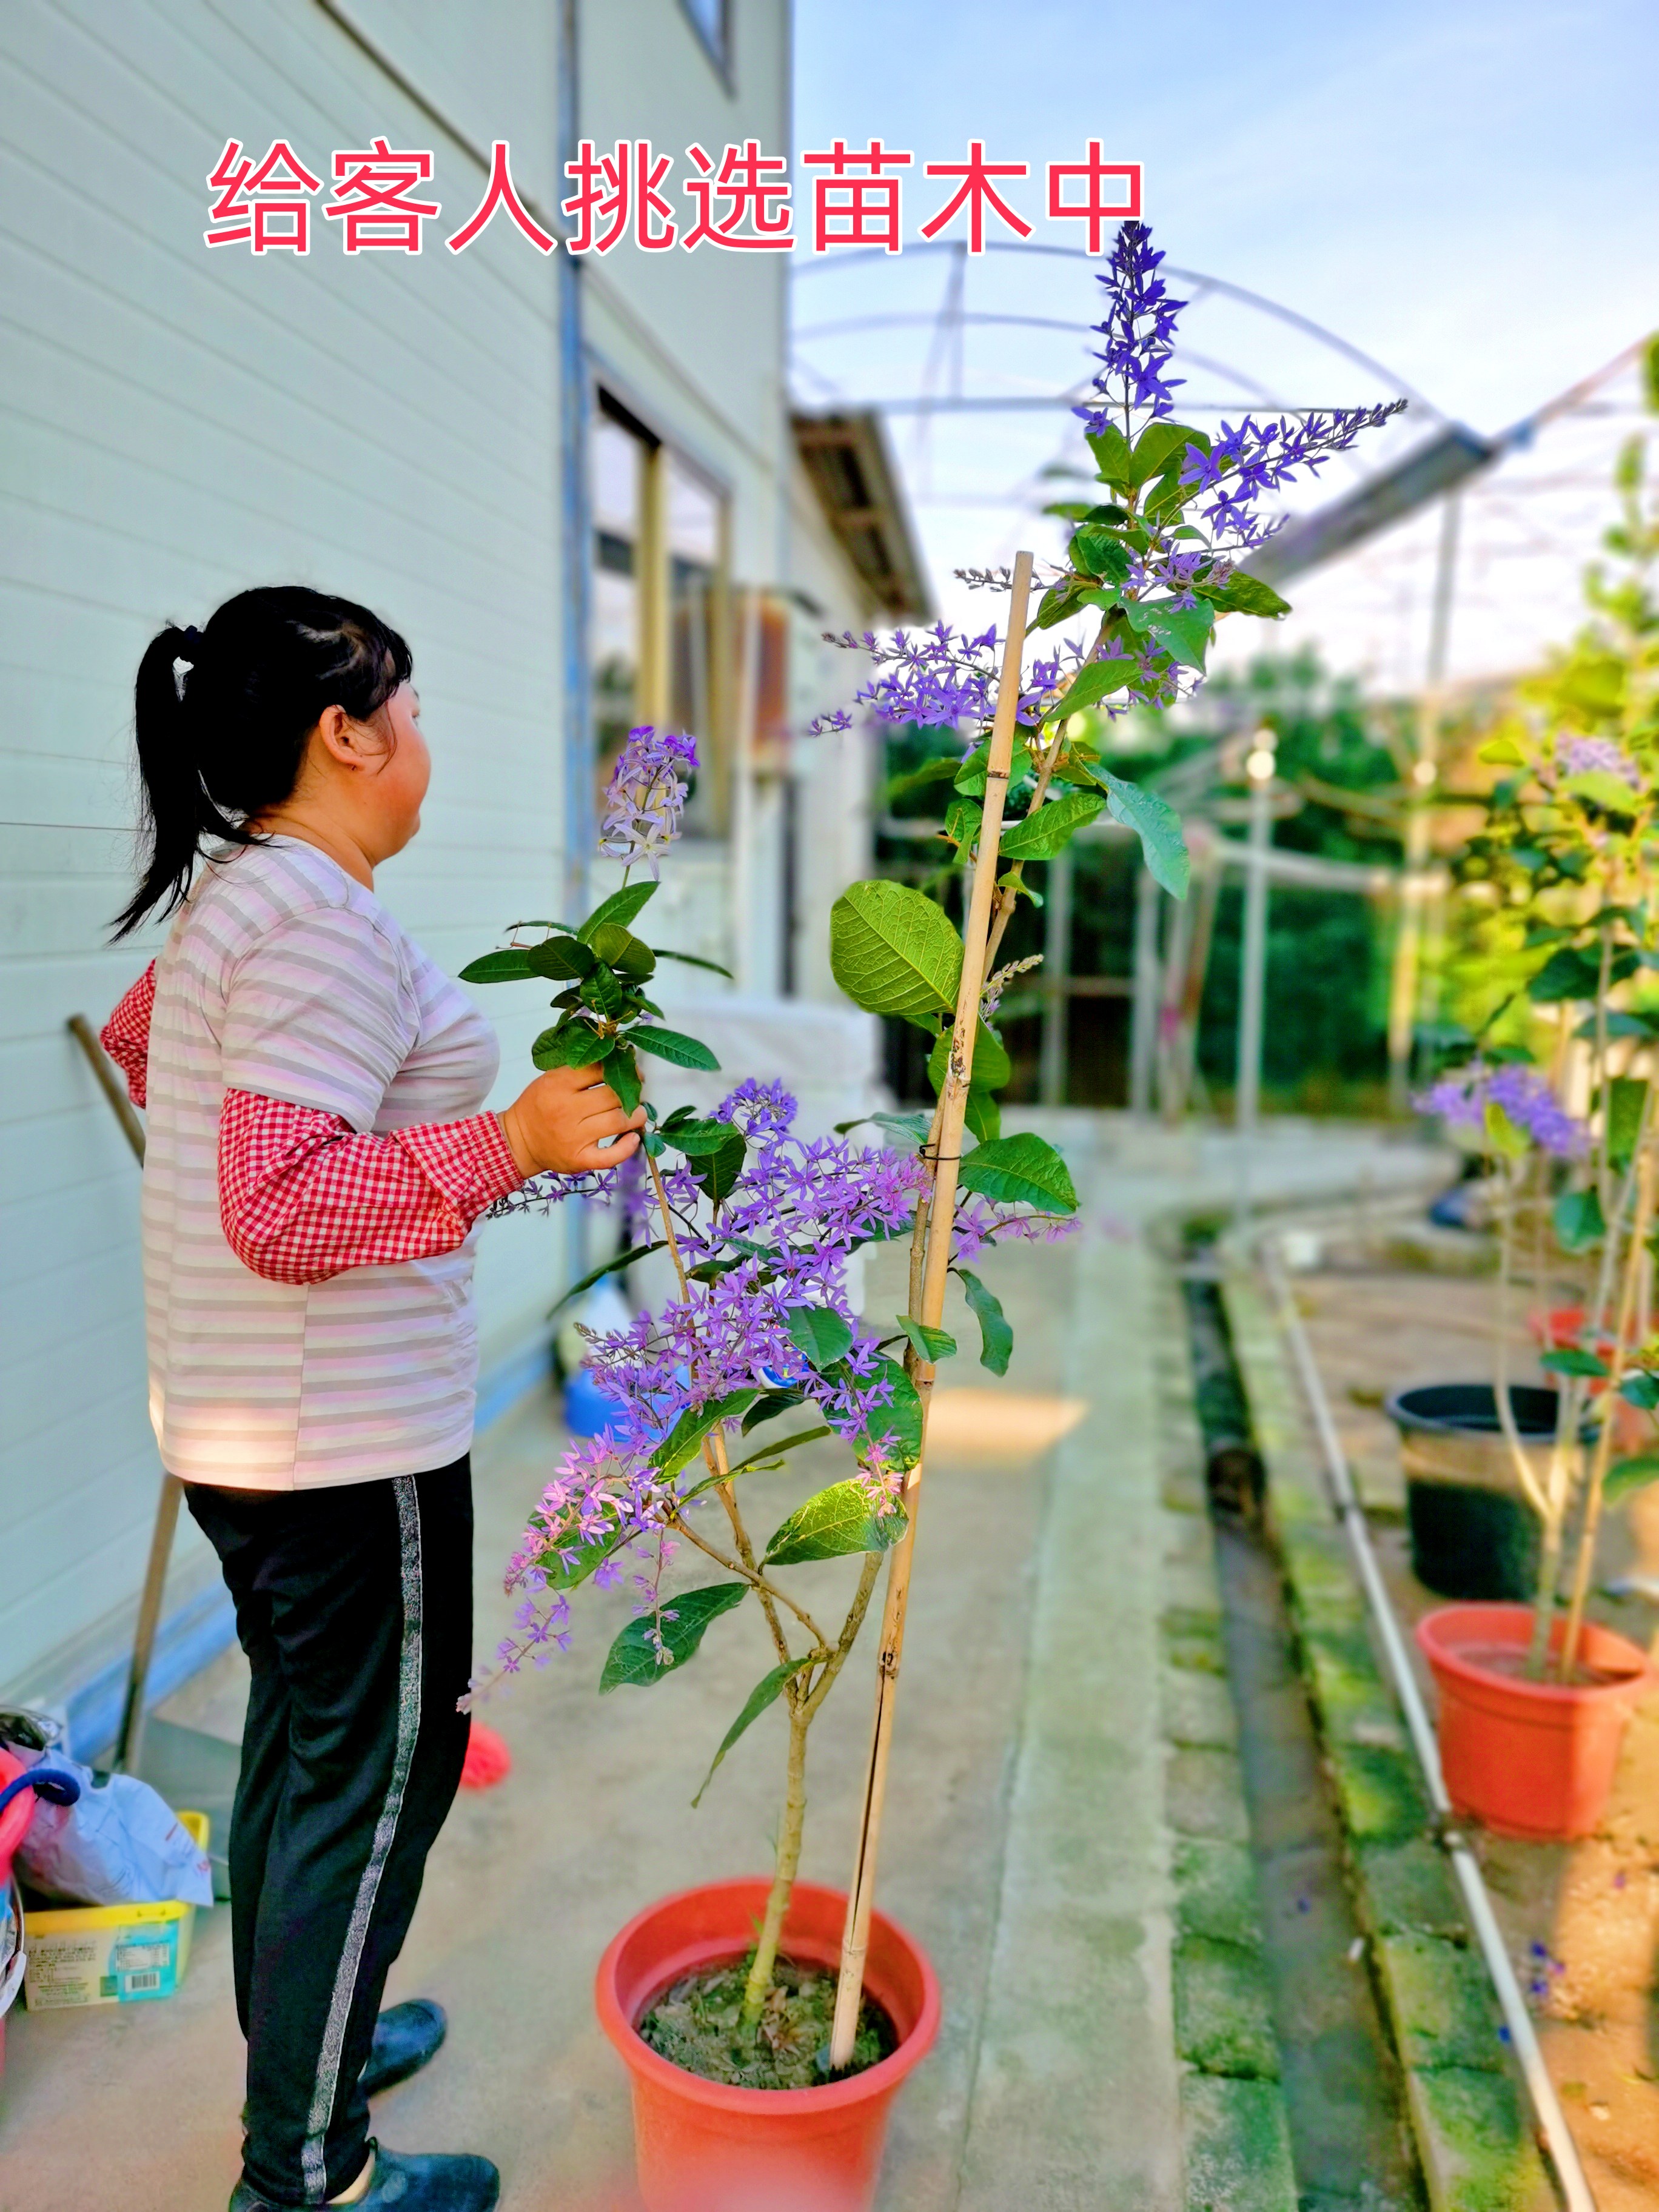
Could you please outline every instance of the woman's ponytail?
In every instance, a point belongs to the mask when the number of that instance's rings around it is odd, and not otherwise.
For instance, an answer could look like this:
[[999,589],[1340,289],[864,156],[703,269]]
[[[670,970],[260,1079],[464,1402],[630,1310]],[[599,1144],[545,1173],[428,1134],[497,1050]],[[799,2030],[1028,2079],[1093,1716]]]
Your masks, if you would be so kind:
[[204,844],[255,842],[248,822],[290,798],[299,776],[307,737],[329,704],[338,704],[355,721],[368,719],[410,677],[412,659],[403,638],[364,607],[303,586],[274,586],[242,592],[220,607],[203,631],[167,626],[152,641],[141,659],[135,686],[135,733],[147,849],[142,880],[113,927],[119,939],[155,913],[168,914],[186,891]]

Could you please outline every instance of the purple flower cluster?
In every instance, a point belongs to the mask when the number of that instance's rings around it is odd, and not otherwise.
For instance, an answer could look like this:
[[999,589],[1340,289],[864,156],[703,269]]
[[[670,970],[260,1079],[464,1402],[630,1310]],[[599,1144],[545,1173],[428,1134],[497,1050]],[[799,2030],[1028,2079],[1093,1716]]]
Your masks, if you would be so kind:
[[1092,434],[1112,425],[1127,430],[1129,417],[1144,408],[1156,419],[1174,412],[1173,392],[1184,380],[1169,378],[1166,372],[1173,349],[1176,323],[1185,301],[1171,298],[1158,271],[1165,254],[1152,249],[1150,227],[1133,220],[1121,224],[1106,270],[1097,276],[1108,295],[1105,317],[1094,329],[1104,342],[1096,356],[1101,365],[1093,380],[1098,398],[1075,410]]
[[1642,776],[1638,766],[1613,740],[1592,737],[1574,737],[1565,742],[1558,756],[1560,774],[1567,777],[1594,771],[1609,773],[1625,781],[1632,789],[1641,788]]
[[1236,426],[1224,422],[1207,453],[1195,444],[1188,445],[1181,472],[1182,483],[1215,495],[1200,511],[1212,532],[1212,550],[1240,552],[1261,544],[1281,525],[1265,521],[1254,512],[1256,501],[1296,480],[1299,471],[1315,474],[1335,454],[1350,447],[1362,431],[1379,427],[1407,405],[1400,399],[1368,407],[1313,411],[1300,418],[1288,416],[1261,422],[1247,416]]
[[1491,1067],[1477,1060],[1442,1078],[1413,1102],[1420,1113],[1443,1119],[1455,1126],[1481,1129],[1488,1105],[1495,1105],[1544,1152],[1564,1159],[1582,1157],[1589,1148],[1588,1131],[1559,1102],[1547,1079],[1535,1069],[1513,1064]]
[[661,857],[678,836],[689,787],[681,778],[698,766],[695,744],[690,737],[657,732],[652,725],[635,727],[617,761],[606,793],[598,849],[602,856],[622,861],[626,866],[649,866],[653,879],[659,879]]
[[[870,653],[880,672],[854,694],[854,703],[883,722],[931,727],[981,726],[994,712],[1004,637],[994,624],[972,636],[942,621],[922,633],[896,631],[884,641],[872,634],[825,634],[827,641]],[[1043,704],[1066,674],[1080,665],[1082,655],[1077,646],[1062,640],[1043,658],[1034,659],[1023,675],[1019,720],[1029,726],[1040,720]],[[811,726],[814,734],[852,727],[852,714],[838,708],[818,718]]]

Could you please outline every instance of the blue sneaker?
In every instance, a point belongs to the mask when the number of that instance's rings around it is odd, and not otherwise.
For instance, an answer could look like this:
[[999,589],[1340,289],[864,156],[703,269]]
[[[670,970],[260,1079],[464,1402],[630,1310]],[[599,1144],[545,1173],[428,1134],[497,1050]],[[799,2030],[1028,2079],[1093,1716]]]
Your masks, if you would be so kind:
[[372,2097],[405,2080],[423,2068],[440,2049],[447,2036],[447,2017],[441,2007],[431,2000],[406,2001],[381,2012],[376,2020],[370,2052],[360,2080],[366,2095]]
[[[404,2155],[380,2148],[371,2142],[369,2148],[375,2160],[374,2176],[367,2194],[356,2202],[365,2212],[492,2212],[499,2199],[500,2179],[497,2169],[488,2160],[469,2154]],[[229,2201],[228,2212],[287,2212],[256,2193],[246,2181],[239,2183]]]

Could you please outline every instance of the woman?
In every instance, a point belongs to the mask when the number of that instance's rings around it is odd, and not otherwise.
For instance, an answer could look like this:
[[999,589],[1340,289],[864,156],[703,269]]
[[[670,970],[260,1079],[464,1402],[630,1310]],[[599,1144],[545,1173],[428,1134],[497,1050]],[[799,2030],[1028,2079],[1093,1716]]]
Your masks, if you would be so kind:
[[499,2192],[495,2166],[474,2156],[399,2157],[369,2139],[367,2094],[425,2063],[444,2033],[435,2005],[398,2006],[376,2029],[379,1999],[416,1905],[426,1855],[456,1791],[469,1726],[456,1707],[471,1676],[471,1446],[477,1358],[471,1301],[473,1224],[491,1201],[538,1170],[574,1175],[628,1158],[640,1127],[592,1068],[543,1074],[501,1115],[481,1110],[499,1066],[493,1030],[374,896],[374,871],[414,837],[430,774],[407,645],[365,608],[299,586],[242,592],[198,631],[164,629],[143,656],[135,695],[149,864],[117,933],[177,908],[166,947],[103,1032],[149,1121],[142,1218],[152,1413],[161,1455],[221,1559],[252,1679],[229,1851],[236,2001],[248,2049],[244,2167],[231,2212],[341,2202],[415,2212],[487,2212]]

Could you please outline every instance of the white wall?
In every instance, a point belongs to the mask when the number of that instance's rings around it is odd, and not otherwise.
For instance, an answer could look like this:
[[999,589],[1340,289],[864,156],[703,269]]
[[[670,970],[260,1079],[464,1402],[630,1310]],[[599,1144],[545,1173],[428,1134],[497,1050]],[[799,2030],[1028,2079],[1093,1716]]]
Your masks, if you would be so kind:
[[[63,1025],[72,1012],[101,1017],[154,950],[158,932],[112,951],[103,943],[131,866],[130,684],[142,647],[162,619],[201,622],[223,596],[250,583],[296,578],[368,600],[410,636],[435,761],[434,792],[419,843],[384,876],[384,896],[441,963],[457,967],[520,912],[544,912],[559,876],[560,793],[555,275],[523,240],[493,229],[464,254],[343,256],[331,223],[307,258],[204,246],[208,173],[228,135],[258,150],[286,134],[313,169],[379,131],[438,155],[438,197],[470,213],[483,179],[310,0],[148,0],[143,7],[61,0],[9,8],[0,21],[0,93],[7,169],[0,550],[9,645],[0,675],[0,747],[7,797],[0,833],[0,1514],[9,1566],[0,1583],[0,1684],[131,1597],[141,1567],[157,1474],[143,1396],[135,1168]],[[489,1232],[480,1284],[486,1357],[535,1322],[560,1272],[556,1231],[520,1223]],[[554,86],[541,6],[495,11],[512,46],[534,61],[516,80],[546,143]],[[536,1003],[490,1000],[509,1066],[522,1068]]]

